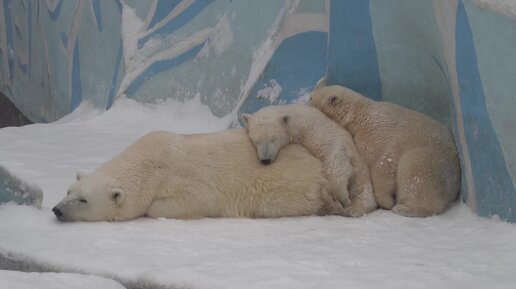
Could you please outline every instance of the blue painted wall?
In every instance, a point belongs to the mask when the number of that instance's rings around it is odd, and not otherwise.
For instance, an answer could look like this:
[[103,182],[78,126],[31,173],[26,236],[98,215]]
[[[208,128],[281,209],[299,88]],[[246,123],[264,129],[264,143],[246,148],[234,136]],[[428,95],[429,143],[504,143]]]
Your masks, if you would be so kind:
[[381,81],[380,77],[377,51],[373,31],[370,7],[370,0],[362,1],[331,1],[330,18],[330,41],[328,47],[328,65],[326,82],[327,86],[336,84],[348,87],[375,100],[382,100]]
[[[485,92],[482,78],[479,71],[478,58],[482,56],[477,53],[473,37],[470,20],[463,2],[459,2],[457,13],[456,38],[456,63],[462,112],[458,117],[462,117],[464,125],[465,143],[468,147],[471,164],[471,168],[474,182],[468,185],[467,192],[475,192],[475,208],[480,215],[488,216],[497,213],[502,219],[516,220],[516,211],[512,211],[516,202],[516,192],[499,139],[492,122],[487,104],[487,96]],[[508,112],[506,116],[509,123],[515,121],[512,112]],[[496,105],[492,113],[503,110]],[[516,97],[513,93],[513,103],[516,104]],[[486,17],[494,17],[487,13]],[[500,74],[499,70],[493,73]],[[515,146],[509,149],[515,150]]]
[[98,108],[109,109],[119,97],[126,96],[142,102],[155,102],[167,97],[181,100],[198,97],[218,116],[255,111],[265,105],[295,102],[304,99],[319,79],[325,75],[328,84],[341,84],[352,88],[373,99],[391,101],[427,114],[446,124],[453,130],[461,155],[463,177],[461,197],[474,211],[483,216],[499,215],[503,219],[515,221],[516,197],[516,118],[512,115],[516,102],[516,18],[511,9],[496,5],[505,1],[463,0],[334,0],[327,1],[295,0],[230,1],[224,0],[159,0],[153,1],[121,0],[0,0],[0,88],[24,114],[37,123],[53,121],[69,113],[83,102],[88,101]]

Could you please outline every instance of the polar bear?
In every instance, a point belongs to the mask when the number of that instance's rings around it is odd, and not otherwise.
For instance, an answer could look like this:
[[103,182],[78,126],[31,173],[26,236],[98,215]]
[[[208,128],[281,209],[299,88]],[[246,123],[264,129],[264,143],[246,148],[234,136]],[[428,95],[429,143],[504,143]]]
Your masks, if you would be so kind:
[[460,165],[457,150],[452,135],[446,127],[435,120],[421,113],[387,102],[377,102],[369,99],[350,89],[340,86],[317,87],[311,95],[310,104],[320,110],[350,132],[360,153],[370,169],[376,200],[381,207],[388,209],[399,215],[415,217],[425,217],[443,212],[451,202],[457,198],[460,186]]
[[256,148],[258,157],[263,164],[268,164],[274,161],[280,149],[285,147],[292,143],[297,143],[308,149],[310,153],[322,161],[327,176],[330,181],[331,189],[345,207],[346,216],[358,217],[375,210],[377,206],[374,196],[368,168],[357,151],[351,135],[345,130],[318,110],[310,106],[299,104],[271,106],[263,108],[252,115],[243,113],[241,119],[251,140]]
[[132,219],[142,216],[187,219],[207,217],[247,217],[254,218],[311,215],[342,214],[343,207],[328,190],[328,182],[323,171],[322,163],[301,146],[293,146],[282,151],[274,165],[262,166],[256,158],[254,148],[243,129],[235,129],[215,133],[184,135],[161,131],[149,133],[138,140],[112,159],[101,166],[89,175],[78,175],[77,182],[70,187],[67,196],[52,209],[59,221],[118,221]]

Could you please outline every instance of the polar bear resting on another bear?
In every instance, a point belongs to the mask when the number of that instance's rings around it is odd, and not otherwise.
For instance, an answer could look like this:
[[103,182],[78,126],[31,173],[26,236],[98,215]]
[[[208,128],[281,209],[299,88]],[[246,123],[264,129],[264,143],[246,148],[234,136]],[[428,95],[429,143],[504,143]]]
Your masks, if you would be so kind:
[[207,134],[181,135],[161,131],[149,133],[138,140],[118,155],[87,176],[78,176],[77,182],[69,188],[67,196],[52,209],[60,221],[116,221],[132,219],[142,216],[186,219],[208,217],[249,217],[254,218],[311,215],[342,214],[343,207],[329,189],[329,183],[324,173],[322,163],[301,146],[293,145],[282,150],[274,164],[265,167],[257,160],[254,147],[242,128],[215,133]]
[[458,195],[460,184],[460,166],[457,152],[451,132],[443,125],[423,114],[391,103],[373,101],[347,88],[339,86],[317,87],[311,96],[311,105],[320,110],[350,132],[360,153],[370,169],[376,200],[380,206],[400,215],[418,217],[423,217],[441,213]]
[[[351,135],[345,130],[318,110],[310,106],[298,104],[267,106],[252,115],[243,113],[241,117],[247,132],[257,151],[258,157],[264,165],[274,161],[279,151],[292,143],[297,143],[308,149],[312,154],[323,162],[324,169],[332,187],[338,198],[345,207],[345,215],[355,217],[361,216],[375,210],[377,206],[374,196],[368,168],[357,151]],[[351,199],[351,205],[347,206]]]

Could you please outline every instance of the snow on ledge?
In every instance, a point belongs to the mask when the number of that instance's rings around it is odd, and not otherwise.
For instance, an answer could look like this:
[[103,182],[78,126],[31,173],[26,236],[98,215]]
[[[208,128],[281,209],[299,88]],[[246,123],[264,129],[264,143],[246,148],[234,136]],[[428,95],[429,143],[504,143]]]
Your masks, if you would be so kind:
[[19,289],[65,289],[69,288],[80,289],[100,288],[107,289],[124,289],[125,287],[113,280],[90,275],[86,275],[66,273],[30,273],[15,271],[0,270],[0,288]]

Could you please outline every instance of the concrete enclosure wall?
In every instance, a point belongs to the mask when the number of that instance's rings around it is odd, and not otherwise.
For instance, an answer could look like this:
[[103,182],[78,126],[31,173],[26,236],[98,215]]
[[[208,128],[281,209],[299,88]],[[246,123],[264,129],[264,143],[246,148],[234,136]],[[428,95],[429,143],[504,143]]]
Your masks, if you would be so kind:
[[108,109],[119,97],[128,97],[143,102],[158,102],[166,98],[183,99],[198,98],[218,116],[255,111],[265,105],[302,101],[320,78],[326,76],[327,83],[345,85],[377,100],[391,101],[430,115],[452,128],[460,151],[463,169],[462,199],[478,214],[484,216],[499,215],[502,219],[516,221],[516,193],[514,183],[516,179],[516,118],[511,114],[516,105],[516,4],[509,0],[338,0],[328,1],[292,0],[233,1],[225,0],[155,0],[151,1],[123,0],[0,0],[0,90],[33,122],[49,122],[64,116],[87,100],[97,108]]

